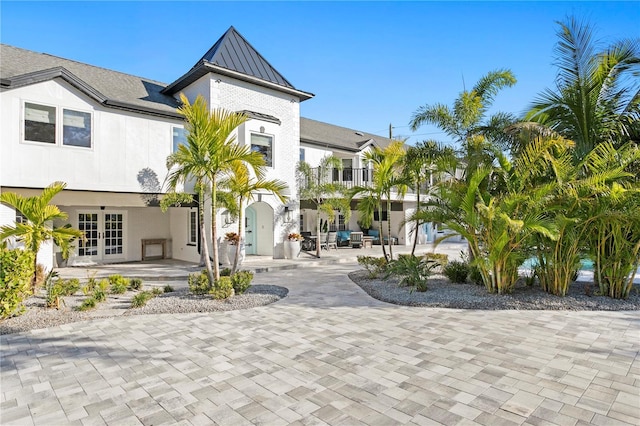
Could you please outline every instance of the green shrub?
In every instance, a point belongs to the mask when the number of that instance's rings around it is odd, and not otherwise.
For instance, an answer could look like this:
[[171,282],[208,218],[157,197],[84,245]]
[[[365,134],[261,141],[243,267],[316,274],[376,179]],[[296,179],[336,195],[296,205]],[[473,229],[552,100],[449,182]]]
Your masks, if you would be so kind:
[[125,278],[121,275],[115,274],[108,277],[110,288],[110,293],[115,294],[121,294],[125,293],[130,284],[130,279]]
[[220,276],[231,276],[231,269],[227,267],[220,270]]
[[62,280],[60,283],[61,288],[60,295],[63,296],[71,296],[75,294],[79,291],[80,287],[80,281],[76,278],[66,280]]
[[413,287],[418,291],[427,291],[426,279],[431,275],[432,269],[440,264],[432,260],[425,259],[424,257],[418,257],[411,255],[399,255],[397,259],[391,262],[387,268],[386,277],[393,275],[400,278],[400,285],[405,285]]
[[443,274],[451,281],[455,283],[465,283],[470,272],[470,269],[468,263],[464,261],[455,260],[446,264],[443,269]]
[[220,279],[215,282],[214,287],[209,293],[215,299],[221,300],[222,299],[226,299],[234,295],[234,290],[232,282],[230,277],[220,277]]
[[129,288],[132,290],[141,290],[142,288],[143,283],[141,279],[139,278],[131,278],[129,284]]
[[155,296],[151,291],[142,291],[134,296],[132,300],[131,307],[133,308],[137,308],[145,306],[147,302]]
[[476,266],[470,266],[469,271],[469,280],[473,283],[477,285],[484,285],[484,281],[481,274],[480,269]]
[[0,251],[0,318],[5,318],[18,315],[24,312],[23,301],[31,295],[31,281],[33,274],[32,266],[33,264],[33,253],[19,249],[11,250],[3,247]]
[[96,307],[98,303],[98,301],[93,297],[91,297],[84,300],[81,305],[76,308],[79,311],[84,311],[92,309]]
[[357,262],[367,270],[369,274],[369,278],[375,278],[381,275],[386,271],[388,263],[384,257],[361,256],[357,256]]
[[98,283],[96,287],[93,291],[92,296],[97,302],[101,302],[105,301],[107,297],[107,293],[110,286],[110,283],[108,279],[103,279],[98,282]]
[[156,296],[160,295],[164,293],[164,291],[163,289],[158,287],[154,287],[151,291],[151,293],[155,296]]
[[244,271],[239,271],[234,274],[231,278],[232,285],[234,290],[235,294],[243,294],[251,285],[254,275],[251,271],[243,270]]
[[163,289],[164,293],[167,293],[174,292],[174,288],[170,285],[166,284]]
[[208,293],[211,289],[209,281],[206,270],[203,270],[202,272],[189,274],[188,279],[188,283],[189,289],[192,293],[200,295]]

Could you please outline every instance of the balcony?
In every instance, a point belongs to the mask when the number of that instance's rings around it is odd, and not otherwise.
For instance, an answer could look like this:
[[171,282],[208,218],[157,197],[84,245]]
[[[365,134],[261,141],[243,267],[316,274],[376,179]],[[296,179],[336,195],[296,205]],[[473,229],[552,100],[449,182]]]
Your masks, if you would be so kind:
[[[332,169],[327,175],[325,179],[322,183],[339,183],[343,185],[348,189],[358,186],[363,187],[368,187],[372,185],[372,180],[373,170],[366,168],[345,168],[341,170],[337,169]],[[425,184],[421,189],[421,193],[425,194],[428,184]],[[318,176],[318,168],[311,169],[314,176]],[[412,189],[408,189],[407,194],[413,194],[416,192]],[[304,187],[304,182],[301,183]]]

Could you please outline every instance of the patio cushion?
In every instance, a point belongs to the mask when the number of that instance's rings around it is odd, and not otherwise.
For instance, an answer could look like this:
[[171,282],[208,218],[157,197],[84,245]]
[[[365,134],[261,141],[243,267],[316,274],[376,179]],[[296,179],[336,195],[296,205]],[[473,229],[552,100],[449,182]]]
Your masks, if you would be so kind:
[[341,231],[337,231],[337,242],[338,244],[347,242],[350,240],[351,230],[339,230]]

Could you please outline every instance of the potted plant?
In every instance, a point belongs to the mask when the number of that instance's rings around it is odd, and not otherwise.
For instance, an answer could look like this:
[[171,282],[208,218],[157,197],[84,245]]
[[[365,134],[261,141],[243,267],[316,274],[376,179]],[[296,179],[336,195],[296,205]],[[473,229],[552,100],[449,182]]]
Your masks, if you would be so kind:
[[301,242],[304,238],[298,233],[289,233],[285,242],[284,246],[285,252],[285,258],[290,259],[294,259],[298,258],[299,254],[300,254]]
[[[241,240],[240,235],[234,232],[230,232],[225,234],[225,241],[227,245],[227,255],[229,264],[233,265],[236,254],[236,245],[240,244]],[[242,255],[238,260],[238,264],[240,264],[242,259]]]

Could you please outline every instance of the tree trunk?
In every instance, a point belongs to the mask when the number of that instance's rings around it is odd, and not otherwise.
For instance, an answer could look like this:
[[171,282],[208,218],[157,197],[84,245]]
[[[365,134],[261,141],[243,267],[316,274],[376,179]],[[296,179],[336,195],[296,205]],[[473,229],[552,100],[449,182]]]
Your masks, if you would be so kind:
[[[415,256],[415,252],[418,239],[419,229],[420,224],[418,220],[415,221],[414,233],[413,246],[412,244],[411,256]],[[419,213],[420,203],[420,182],[418,182],[416,192],[417,204],[416,213]]]
[[320,259],[321,243],[320,238],[321,226],[321,222],[319,204],[317,204],[316,213],[317,211],[316,228],[317,226],[316,233],[316,257]]
[[382,211],[381,204],[380,202],[378,207],[379,219],[379,234],[380,242],[385,260],[386,260],[388,263],[389,259],[387,256],[386,249],[384,242],[383,232],[382,217]]
[[388,232],[389,254],[389,260],[391,261],[393,260],[392,247],[391,226],[391,207],[390,194],[388,194],[387,205],[387,222]]
[[238,263],[238,259],[240,255],[241,251],[241,245],[243,240],[242,236],[243,220],[243,205],[242,200],[239,201],[238,228],[238,232],[239,240],[236,246],[236,251],[235,256],[230,275],[232,275],[236,273]]
[[204,191],[201,191],[199,195],[200,197],[198,206],[199,214],[199,220],[201,239],[201,266],[205,265],[209,282],[213,282],[214,278],[213,272],[206,235],[206,230],[204,218]]
[[[211,220],[212,226],[212,234],[213,268],[213,274],[215,282],[220,278],[218,246],[217,241],[217,189],[215,181],[212,184],[212,203],[211,212],[212,216]],[[210,286],[213,286],[214,282],[210,282]]]

